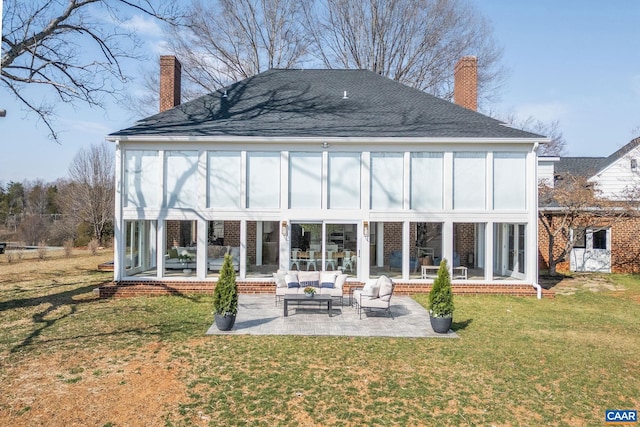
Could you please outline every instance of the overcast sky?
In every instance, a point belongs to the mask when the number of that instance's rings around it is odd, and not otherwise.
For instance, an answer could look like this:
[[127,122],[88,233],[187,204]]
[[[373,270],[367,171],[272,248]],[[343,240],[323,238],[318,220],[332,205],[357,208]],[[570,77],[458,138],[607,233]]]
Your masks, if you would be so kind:
[[[487,107],[494,111],[513,113],[522,118],[533,116],[544,121],[558,120],[568,145],[568,154],[572,156],[607,156],[640,134],[640,1],[632,0],[597,1],[593,0],[539,0],[533,1],[484,0],[472,1],[493,25],[496,37],[504,48],[503,64],[510,70],[500,100]],[[80,105],[75,109],[67,105],[59,104],[57,126],[60,131],[61,144],[50,141],[46,127],[34,115],[25,113],[3,87],[0,91],[0,109],[7,109],[7,116],[0,119],[0,183],[40,179],[51,181],[66,176],[69,165],[80,147],[103,141],[106,134],[129,126],[138,118],[114,103],[106,111]],[[156,25],[141,17],[137,22],[147,42],[146,50],[156,58],[164,52],[162,34]]]

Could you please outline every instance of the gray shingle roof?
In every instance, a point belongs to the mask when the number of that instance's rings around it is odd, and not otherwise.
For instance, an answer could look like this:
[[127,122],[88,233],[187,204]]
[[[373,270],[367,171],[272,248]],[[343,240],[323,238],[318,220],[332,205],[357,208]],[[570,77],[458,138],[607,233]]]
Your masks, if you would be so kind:
[[[505,126],[499,121],[404,85],[366,70],[270,70],[142,120],[133,126],[111,134],[111,136],[182,136],[315,137],[436,137],[483,138],[543,138],[542,136]],[[342,99],[346,90],[348,99]]]
[[605,166],[608,164],[608,158],[602,157],[561,157],[559,161],[554,166],[556,174],[567,174],[589,178],[593,176]]

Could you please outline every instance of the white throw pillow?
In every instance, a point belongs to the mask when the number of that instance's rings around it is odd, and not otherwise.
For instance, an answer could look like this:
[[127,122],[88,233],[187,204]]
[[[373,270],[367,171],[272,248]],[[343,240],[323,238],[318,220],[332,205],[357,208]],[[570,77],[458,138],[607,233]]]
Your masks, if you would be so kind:
[[365,284],[362,290],[361,294],[363,299],[377,299],[379,294],[379,287],[377,283],[378,279],[368,279]]
[[273,273],[273,276],[277,287],[280,288],[287,288],[287,283],[285,279],[285,273]]
[[388,277],[383,275],[378,279],[377,283],[379,286],[379,298],[383,301],[389,301],[392,295],[393,289],[393,285],[392,281]]
[[335,288],[338,289],[342,289],[346,280],[347,279],[349,275],[347,274],[340,274],[336,277],[335,282]]
[[320,274],[320,287],[323,288],[335,288],[335,283],[337,275],[334,273],[332,273],[325,272]]

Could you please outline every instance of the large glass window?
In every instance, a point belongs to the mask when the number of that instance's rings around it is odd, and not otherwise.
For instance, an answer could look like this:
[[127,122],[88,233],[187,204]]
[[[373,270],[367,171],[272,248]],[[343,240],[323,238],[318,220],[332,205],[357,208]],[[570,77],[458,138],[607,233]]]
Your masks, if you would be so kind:
[[160,207],[160,195],[159,191],[160,183],[159,167],[160,163],[157,151],[137,151],[125,150],[125,169],[124,173],[125,187],[124,207]]
[[329,153],[328,184],[328,204],[330,209],[356,209],[360,208],[360,198],[361,200],[360,185],[361,180],[360,173],[360,153]]
[[166,244],[165,255],[165,265],[164,276],[195,276],[197,268],[197,221],[178,221],[170,220],[165,222],[165,240]]
[[417,260],[418,268],[409,274],[411,278],[431,279],[435,278],[439,264],[442,259],[442,223],[428,222],[419,222],[417,223],[411,223],[410,230],[410,242],[412,242],[411,250]]
[[411,209],[420,210],[438,210],[443,208],[443,157],[442,153],[411,153]]
[[[207,277],[217,277],[222,267],[224,261],[224,257],[228,252],[232,257],[232,263],[235,271],[239,273],[240,261],[240,221],[209,221],[207,225]],[[255,225],[252,229],[248,230],[247,245],[256,240]]]
[[152,221],[139,220],[135,221],[125,221],[125,276],[142,275],[149,275],[154,276],[156,269],[157,233],[157,221]]
[[194,151],[169,151],[165,153],[165,196],[166,206],[170,208],[196,208],[198,192],[197,185],[198,153]]
[[453,205],[454,209],[485,209],[486,186],[486,157],[485,153],[465,152],[461,152],[454,155],[454,188]]
[[403,209],[403,166],[404,162],[402,153],[371,153],[371,209]]
[[207,206],[217,208],[241,208],[241,158],[239,152],[210,152],[208,156],[208,177],[209,189]]
[[449,260],[449,264],[452,269],[452,280],[484,279],[485,261],[485,223],[454,223],[453,232],[453,260]]
[[247,208],[278,208],[280,205],[280,153],[265,153],[253,152],[247,154],[247,181],[248,185],[247,194]]
[[[381,275],[386,275],[393,278],[402,278],[403,254],[403,248],[402,244],[403,232],[403,226],[402,222],[374,222],[370,224],[369,231],[370,257],[370,277],[378,277]],[[415,256],[412,256],[412,264],[410,261],[410,270],[414,271],[417,267],[417,262]]]
[[520,153],[494,153],[493,184],[494,209],[511,209],[524,210],[526,207],[526,163],[525,155]]
[[280,235],[279,222],[275,221],[249,221],[247,224],[247,266],[246,277],[272,277],[272,274],[278,270],[279,260],[279,249]]
[[289,158],[289,208],[318,209],[321,207],[322,199],[322,153],[297,153],[291,152]]

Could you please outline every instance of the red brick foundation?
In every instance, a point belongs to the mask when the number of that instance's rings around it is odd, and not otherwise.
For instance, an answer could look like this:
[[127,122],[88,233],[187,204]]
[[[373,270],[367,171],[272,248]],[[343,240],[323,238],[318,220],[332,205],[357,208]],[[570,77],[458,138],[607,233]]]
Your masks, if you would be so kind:
[[[163,282],[138,282],[106,283],[99,287],[99,294],[101,298],[120,298],[144,296],[176,295],[185,294],[212,294],[215,286],[215,282],[204,282],[167,281]],[[454,295],[506,295],[535,297],[537,293],[535,288],[529,284],[508,285],[504,284],[452,284]],[[275,294],[275,285],[274,281],[256,282],[239,282],[238,286],[240,294]],[[394,293],[398,295],[411,295],[428,293],[432,285],[427,283],[423,284],[396,282]],[[364,283],[354,282],[345,283],[344,295],[349,295],[350,288],[361,287]],[[544,298],[551,298],[555,295],[553,291],[543,289],[542,294]]]

